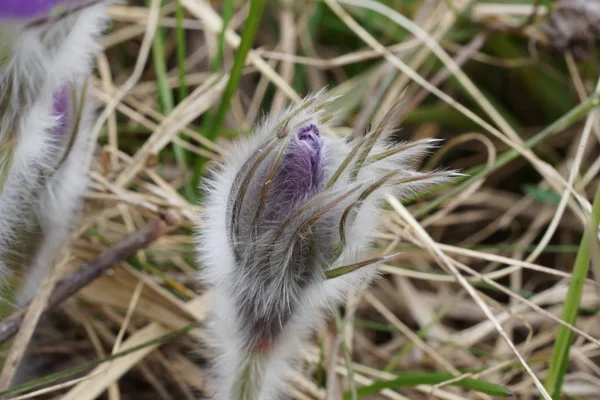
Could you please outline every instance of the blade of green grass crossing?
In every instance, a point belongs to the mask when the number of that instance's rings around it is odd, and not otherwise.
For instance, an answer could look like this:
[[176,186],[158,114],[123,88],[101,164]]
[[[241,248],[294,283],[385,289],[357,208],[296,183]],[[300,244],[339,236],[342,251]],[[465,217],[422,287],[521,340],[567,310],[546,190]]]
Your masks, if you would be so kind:
[[[219,134],[232,98],[238,87],[248,53],[254,41],[260,22],[264,8],[265,0],[251,0],[249,14],[246,20],[242,34],[240,44],[235,54],[227,85],[223,93],[215,118],[210,119],[204,136],[214,141]],[[192,179],[192,186],[197,188],[201,178],[203,167],[206,162],[206,158],[200,157],[196,162]]]
[[[157,82],[161,110],[164,115],[171,113],[174,108],[174,101],[172,92],[168,82],[165,47],[164,36],[164,29],[158,27],[152,45],[152,51],[154,68]],[[178,168],[183,171],[187,171],[187,161],[188,155],[186,150],[177,145],[173,144],[173,152]],[[192,187],[189,183],[184,186],[184,195],[189,200],[193,200],[193,192]]]
[[[598,185],[593,204],[592,211],[582,238],[573,269],[572,276],[566,298],[562,315],[562,319],[569,324],[575,325],[578,314],[584,282],[587,276],[590,264],[590,251],[592,243],[598,246],[597,233],[598,235],[598,225],[600,221],[600,185]],[[552,356],[550,362],[548,374],[546,378],[545,385],[553,399],[559,399],[561,395],[563,381],[568,365],[570,348],[573,338],[573,332],[565,327],[560,325],[557,334]]]

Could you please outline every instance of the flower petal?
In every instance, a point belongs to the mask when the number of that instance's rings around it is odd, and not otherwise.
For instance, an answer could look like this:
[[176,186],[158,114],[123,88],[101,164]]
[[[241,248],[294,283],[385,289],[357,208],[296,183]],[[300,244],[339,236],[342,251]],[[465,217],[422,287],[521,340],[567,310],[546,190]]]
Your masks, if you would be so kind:
[[278,175],[275,180],[275,188],[274,200],[279,204],[284,204],[291,205],[311,194],[315,193],[319,188],[323,180],[323,172],[321,156],[321,152],[323,145],[317,126],[313,124],[309,124],[299,129],[293,137],[280,167]]

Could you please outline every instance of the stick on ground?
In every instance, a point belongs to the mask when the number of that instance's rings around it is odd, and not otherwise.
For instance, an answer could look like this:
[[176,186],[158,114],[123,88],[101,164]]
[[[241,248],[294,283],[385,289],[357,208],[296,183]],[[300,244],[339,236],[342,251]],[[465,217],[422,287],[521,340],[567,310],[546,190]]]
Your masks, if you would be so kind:
[[[164,234],[171,223],[167,219],[157,218],[145,225],[133,234],[129,235],[103,252],[95,259],[85,264],[58,283],[49,299],[44,312],[53,309],[93,281],[112,267],[134,255],[138,250],[144,248]],[[0,344],[6,341],[17,333],[30,304],[14,313],[0,322]]]

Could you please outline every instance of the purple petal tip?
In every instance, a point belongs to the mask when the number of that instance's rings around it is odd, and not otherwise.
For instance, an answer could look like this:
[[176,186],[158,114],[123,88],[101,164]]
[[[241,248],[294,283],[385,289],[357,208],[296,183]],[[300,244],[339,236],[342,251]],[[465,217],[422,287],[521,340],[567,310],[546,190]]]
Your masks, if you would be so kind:
[[309,124],[298,129],[292,138],[280,167],[275,182],[274,200],[276,204],[287,212],[289,207],[297,202],[317,192],[319,189],[323,180],[323,172],[322,153],[323,141],[321,137],[317,126],[313,124]]

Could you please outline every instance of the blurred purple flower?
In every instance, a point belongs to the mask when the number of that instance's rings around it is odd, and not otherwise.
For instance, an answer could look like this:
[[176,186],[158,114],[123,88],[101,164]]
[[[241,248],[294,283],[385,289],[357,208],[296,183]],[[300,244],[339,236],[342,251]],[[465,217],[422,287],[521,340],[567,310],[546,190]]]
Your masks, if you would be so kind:
[[19,272],[25,278],[15,297],[15,304],[24,304],[32,297],[68,235],[81,204],[87,183],[88,154],[93,143],[90,139],[93,104],[89,105],[85,89],[85,81],[91,72],[95,52],[99,49],[97,38],[106,27],[107,20],[106,7],[111,0],[0,0],[0,114],[0,291],[7,282],[4,274]]
[[28,19],[40,17],[46,15],[57,6],[72,7],[88,4],[93,2],[96,0],[2,0],[0,3],[0,19]]

